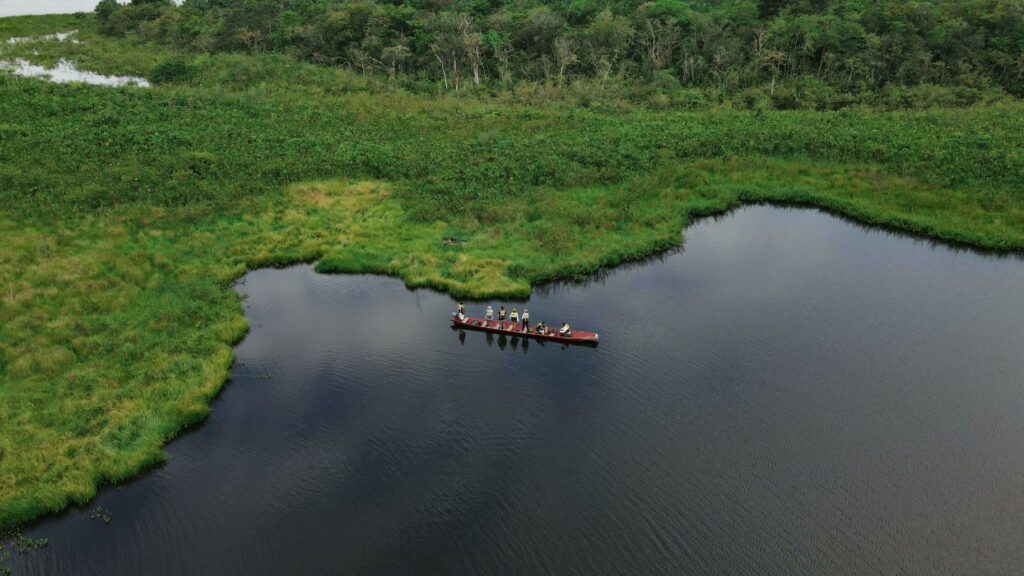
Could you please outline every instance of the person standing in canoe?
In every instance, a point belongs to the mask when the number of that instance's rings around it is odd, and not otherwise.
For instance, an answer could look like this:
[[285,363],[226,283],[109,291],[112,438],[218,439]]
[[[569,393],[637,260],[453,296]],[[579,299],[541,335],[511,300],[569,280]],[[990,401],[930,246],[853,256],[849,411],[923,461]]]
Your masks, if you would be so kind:
[[494,316],[494,312],[492,306],[488,305],[486,309],[485,315],[485,319],[488,320],[492,320]]
[[503,305],[499,307],[498,316],[498,320],[502,322],[504,322],[505,321],[507,317],[507,313]]
[[525,329],[529,329],[529,313],[528,309],[524,308],[522,315],[522,322]]
[[518,324],[519,320],[519,314],[516,308],[513,308],[509,317],[509,320],[514,324]]
[[457,312],[460,317],[464,317],[465,313],[465,308],[464,304],[460,301],[458,304],[457,308]]

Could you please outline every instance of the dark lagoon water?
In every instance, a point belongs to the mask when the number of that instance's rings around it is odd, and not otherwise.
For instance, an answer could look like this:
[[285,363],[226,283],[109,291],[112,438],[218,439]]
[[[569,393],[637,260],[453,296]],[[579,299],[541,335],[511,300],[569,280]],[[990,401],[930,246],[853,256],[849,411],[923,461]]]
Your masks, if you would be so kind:
[[42,522],[27,535],[51,539],[46,550],[14,557],[15,574],[849,574],[1019,574],[1024,555],[1024,260],[980,255],[863,228],[815,211],[753,206],[689,229],[685,251],[595,276],[589,283],[548,286],[528,302],[534,318],[600,330],[603,340],[596,350],[452,331],[447,321],[454,302],[440,293],[406,290],[400,281],[380,276],[319,276],[308,266],[252,272],[240,286],[253,331],[241,344],[233,380],[215,403],[209,421],[169,445],[170,463],[125,486],[104,490],[95,502],[112,513],[109,526],[79,510]]

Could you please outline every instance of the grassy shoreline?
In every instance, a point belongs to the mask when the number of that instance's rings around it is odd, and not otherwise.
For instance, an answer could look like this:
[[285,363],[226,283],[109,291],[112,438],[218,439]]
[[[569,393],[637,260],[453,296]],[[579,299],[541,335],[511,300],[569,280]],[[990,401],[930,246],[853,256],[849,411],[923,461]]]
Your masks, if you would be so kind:
[[[633,241],[627,249],[586,259],[570,260],[564,268],[555,260],[551,265],[562,274],[543,268],[522,287],[513,279],[485,275],[469,282],[423,274],[434,255],[452,250],[441,243],[448,226],[440,223],[422,225],[421,233],[439,247],[431,250],[380,260],[381,252],[368,253],[359,248],[369,245],[379,249],[392,221],[387,218],[347,219],[349,212],[399,211],[400,204],[386,197],[387,184],[330,182],[294,186],[295,203],[258,218],[241,217],[228,232],[214,232],[202,225],[184,245],[162,242],[163,233],[148,232],[141,251],[127,250],[129,258],[151,253],[147,263],[113,264],[141,280],[151,275],[137,272],[140,265],[158,270],[172,267],[172,254],[196,255],[227,244],[235,244],[230,259],[217,263],[194,259],[176,285],[164,286],[133,304],[146,320],[145,331],[160,331],[175,323],[185,327],[167,338],[128,329],[127,339],[136,342],[134,361],[115,371],[114,381],[131,382],[122,392],[144,385],[130,370],[140,364],[159,366],[160,379],[175,390],[171,398],[157,397],[118,418],[115,410],[104,415],[101,422],[81,422],[87,440],[98,431],[101,451],[83,454],[86,458],[63,462],[59,475],[41,477],[37,486],[22,497],[0,500],[0,521],[9,526],[89,500],[101,485],[126,480],[163,460],[162,445],[206,417],[210,403],[230,377],[232,346],[242,339],[248,328],[231,284],[250,269],[317,261],[317,271],[340,273],[381,273],[400,277],[411,287],[428,287],[470,297],[526,297],[532,285],[562,278],[578,278],[601,268],[636,260],[680,244],[682,229],[695,219],[721,214],[747,203],[766,202],[819,207],[871,225],[871,214],[847,210],[847,204],[810,199],[801,193],[740,196],[680,206],[677,232],[664,236],[656,231]],[[34,382],[63,375],[75,382],[111,379],[111,365],[82,366],[83,362],[44,361],[7,368],[4,373],[27,374]],[[118,319],[97,330],[94,338],[107,341],[121,323]],[[471,260],[474,270],[493,271],[486,261]],[[892,219],[880,218],[874,223],[898,230]],[[198,307],[187,305],[197,294],[206,305]],[[333,241],[343,236],[360,239],[347,244]],[[69,416],[57,403],[58,419]],[[65,303],[76,299],[65,293],[60,300]],[[357,246],[355,256],[343,246]],[[120,292],[125,285],[118,283],[111,292]],[[193,346],[180,347],[193,336]],[[51,422],[65,428],[68,422]],[[117,353],[117,345],[106,348]],[[220,228],[223,222],[207,225]]]
[[[538,282],[577,277],[679,245],[682,230],[696,218],[719,214],[745,203],[767,202],[815,206],[862,222],[960,244],[1002,251],[1024,249],[1024,104],[887,114],[868,111],[776,113],[713,110],[702,113],[610,113],[571,109],[539,109],[371,92],[350,75],[275,58],[230,56],[196,58],[197,76],[188,82],[146,90],[64,86],[0,75],[0,422],[0,527],[17,524],[92,498],[100,484],[121,482],[163,459],[162,445],[209,413],[209,403],[230,376],[233,346],[247,331],[233,282],[251,268],[315,261],[322,272],[379,273],[400,277],[411,287],[431,287],[461,297],[526,297]],[[173,51],[99,37],[80,16],[0,20],[0,39],[80,27],[81,45],[41,44],[30,48],[42,62],[68,52],[96,71],[146,75]]]

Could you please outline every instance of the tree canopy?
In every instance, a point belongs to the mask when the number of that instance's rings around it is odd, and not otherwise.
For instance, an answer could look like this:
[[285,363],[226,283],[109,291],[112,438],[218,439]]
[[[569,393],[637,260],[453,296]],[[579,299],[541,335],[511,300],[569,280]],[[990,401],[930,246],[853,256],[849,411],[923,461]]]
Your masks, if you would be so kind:
[[768,98],[776,108],[799,107],[786,99],[813,97],[840,106],[844,99],[897,87],[941,86],[951,90],[996,91],[1024,97],[1024,0],[654,0],[649,2],[592,0],[186,0],[179,6],[168,0],[134,0],[128,6],[104,0],[95,9],[103,31],[112,35],[132,34],[196,52],[244,51],[289,53],[306,61],[424,82],[455,92],[536,81],[556,86],[585,82],[598,94],[611,84],[642,86],[655,93],[670,94],[689,89]]

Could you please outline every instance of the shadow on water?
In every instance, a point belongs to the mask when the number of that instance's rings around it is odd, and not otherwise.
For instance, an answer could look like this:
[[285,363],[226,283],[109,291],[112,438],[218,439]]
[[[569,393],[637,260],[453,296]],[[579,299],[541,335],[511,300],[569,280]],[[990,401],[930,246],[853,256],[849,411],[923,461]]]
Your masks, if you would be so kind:
[[[890,226],[874,224],[866,224],[840,212],[816,206],[797,203],[763,202],[747,204],[729,211],[740,210],[746,207],[766,207],[789,210],[811,211],[826,215],[841,221],[848,225],[859,229],[868,234],[880,234],[890,238],[906,240],[916,243],[923,244],[935,249],[945,249],[957,253],[966,253],[985,258],[1012,259],[1024,262],[1024,251],[1011,251],[982,248],[970,244],[948,240],[940,240],[921,234],[917,234]],[[718,218],[727,216],[723,214],[711,218]]]
[[[992,258],[849,224],[814,211],[753,205],[689,227],[686,248],[597,274],[591,281],[548,284],[529,299],[532,320],[562,320],[603,333],[600,348],[582,348],[450,328],[451,298],[428,290],[410,291],[396,278],[316,274],[309,265],[251,272],[238,286],[252,331],[238,346],[233,375],[204,424],[168,445],[169,463],[115,489],[104,489],[89,507],[47,519],[24,531],[27,538],[49,537],[49,547],[10,558],[17,575],[60,574],[585,573],[895,573],[918,574],[1013,573],[1023,562],[1024,468],[1024,357],[1018,348],[1024,337],[1024,268],[1019,257]],[[108,525],[89,516],[96,506],[114,516]]]
[[[925,245],[934,249],[945,249],[957,253],[965,253],[984,258],[1013,259],[1024,262],[1024,252],[987,249],[967,244],[944,240],[940,240],[891,227],[864,223],[839,212],[815,206],[796,203],[766,202],[746,203],[726,211],[696,218],[686,228],[697,225],[718,222],[728,219],[737,211],[759,207],[773,208],[779,210],[809,211],[829,216],[868,234],[876,234],[891,238]],[[635,260],[629,260],[613,266],[603,267],[583,277],[554,280],[535,285],[533,289],[534,295],[548,295],[566,288],[570,289],[590,286],[603,283],[611,276],[638,268],[665,262],[666,259],[685,251],[685,231],[679,245]],[[528,298],[515,301],[528,303]]]

